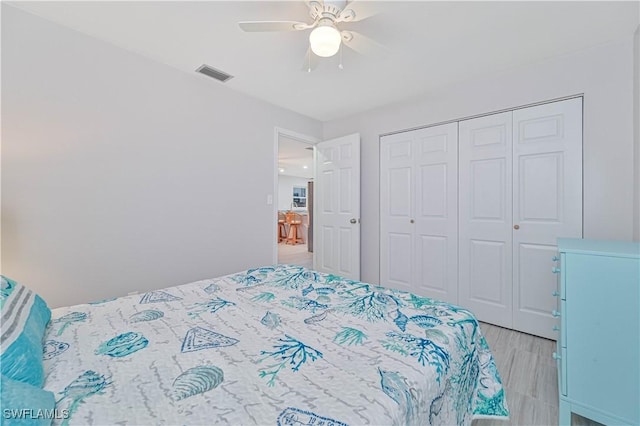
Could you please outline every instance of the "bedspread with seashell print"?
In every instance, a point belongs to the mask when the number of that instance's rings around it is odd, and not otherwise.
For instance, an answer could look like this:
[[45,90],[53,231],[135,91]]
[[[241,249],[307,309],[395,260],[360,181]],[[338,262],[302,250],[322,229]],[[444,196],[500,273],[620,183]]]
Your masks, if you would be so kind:
[[68,410],[69,418],[54,420],[54,424],[164,424],[357,425],[368,424],[429,425],[470,424],[473,418],[508,418],[504,390],[492,356],[475,317],[468,310],[428,298],[326,274],[289,264],[252,269],[231,275],[125,297],[55,309],[43,346],[46,379],[44,388],[55,393],[58,410]]

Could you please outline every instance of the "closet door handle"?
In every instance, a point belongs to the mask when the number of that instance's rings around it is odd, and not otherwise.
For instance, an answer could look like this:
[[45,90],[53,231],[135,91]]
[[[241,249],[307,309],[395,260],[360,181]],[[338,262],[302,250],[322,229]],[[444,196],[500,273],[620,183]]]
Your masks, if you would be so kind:
[[350,221],[351,224],[356,224],[357,222],[358,221],[354,218],[353,217]]
[[516,224],[516,226],[515,224],[513,228],[516,230],[519,230],[520,228],[520,226]]
[[414,219],[410,219],[410,223],[413,224],[415,222]]

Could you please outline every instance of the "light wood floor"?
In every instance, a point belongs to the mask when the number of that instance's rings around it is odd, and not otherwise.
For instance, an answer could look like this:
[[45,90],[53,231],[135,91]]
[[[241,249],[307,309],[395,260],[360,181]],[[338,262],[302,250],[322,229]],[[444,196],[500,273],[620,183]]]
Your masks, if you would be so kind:
[[551,354],[555,351],[556,342],[481,322],[481,328],[494,357],[498,371],[502,379],[510,414],[509,422],[493,420],[477,420],[472,423],[477,426],[498,425],[558,425],[558,395],[557,368]]
[[[502,380],[510,413],[510,421],[488,420],[477,420],[473,422],[473,426],[540,425],[549,426],[558,424],[558,386],[556,361],[551,357],[557,345],[554,341],[499,327],[485,323],[481,323],[481,329],[494,356],[497,368]],[[600,424],[575,415],[572,415],[572,425],[591,426]]]
[[303,266],[311,269],[313,266],[313,254],[309,252],[306,244],[291,245],[282,243],[278,243],[278,264],[290,264]]

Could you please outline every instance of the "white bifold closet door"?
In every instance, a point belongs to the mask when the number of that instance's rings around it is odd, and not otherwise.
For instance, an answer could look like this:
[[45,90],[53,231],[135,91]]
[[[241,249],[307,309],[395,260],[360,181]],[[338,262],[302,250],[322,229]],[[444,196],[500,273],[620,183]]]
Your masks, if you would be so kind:
[[459,303],[470,310],[481,320],[505,327],[512,328],[512,177],[512,111],[459,122],[459,254]]
[[457,122],[381,137],[381,260],[380,265],[381,285],[399,289],[453,303],[457,302],[458,281],[457,250],[457,182],[458,178],[457,163]]
[[551,312],[557,307],[557,298],[552,295],[556,288],[557,279],[551,270],[558,237],[582,238],[582,98],[577,98],[459,122],[459,260],[460,264],[459,287],[459,303],[473,311],[480,320],[552,339],[558,338],[552,330],[555,322]]

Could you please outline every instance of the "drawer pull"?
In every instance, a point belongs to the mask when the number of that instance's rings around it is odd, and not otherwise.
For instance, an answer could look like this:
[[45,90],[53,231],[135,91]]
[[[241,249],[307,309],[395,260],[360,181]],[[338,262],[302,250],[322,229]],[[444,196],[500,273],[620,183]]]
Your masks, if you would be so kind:
[[553,310],[552,313],[553,316],[556,317],[560,317],[561,315],[561,313],[556,310]]
[[561,269],[560,271],[560,268],[556,267],[553,267],[551,271],[555,274],[560,273]]
[[557,291],[553,291],[552,296],[556,297],[560,296],[560,293]]
[[552,330],[556,332],[560,331],[560,328],[556,325],[555,327],[554,325]]
[[557,360],[561,359],[561,356],[559,355],[555,352],[552,355],[553,359]]
[[559,261],[559,257],[557,256],[553,256],[552,259],[553,262],[555,262]]

